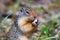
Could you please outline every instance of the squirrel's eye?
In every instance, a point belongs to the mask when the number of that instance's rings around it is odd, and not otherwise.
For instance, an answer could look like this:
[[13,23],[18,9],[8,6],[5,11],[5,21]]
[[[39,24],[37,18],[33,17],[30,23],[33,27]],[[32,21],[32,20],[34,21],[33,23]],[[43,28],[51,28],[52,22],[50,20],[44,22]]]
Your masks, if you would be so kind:
[[31,15],[30,14],[27,10],[26,13],[27,15]]

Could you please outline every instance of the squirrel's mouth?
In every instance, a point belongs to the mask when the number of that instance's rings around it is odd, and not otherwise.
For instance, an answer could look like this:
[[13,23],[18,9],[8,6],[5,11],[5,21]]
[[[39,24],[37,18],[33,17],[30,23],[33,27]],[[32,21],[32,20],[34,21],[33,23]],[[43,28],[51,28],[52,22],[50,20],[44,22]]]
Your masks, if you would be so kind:
[[33,30],[33,29],[37,27],[37,19],[33,20],[28,17],[25,17],[18,20],[18,25],[21,30],[21,31],[25,32],[29,32]]

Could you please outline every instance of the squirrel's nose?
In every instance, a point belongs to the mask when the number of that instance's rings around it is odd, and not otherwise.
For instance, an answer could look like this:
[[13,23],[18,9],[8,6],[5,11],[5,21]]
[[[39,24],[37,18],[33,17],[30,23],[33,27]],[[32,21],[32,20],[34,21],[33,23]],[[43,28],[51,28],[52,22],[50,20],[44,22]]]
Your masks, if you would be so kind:
[[38,19],[36,19],[32,22],[36,25],[38,25]]
[[36,21],[35,24],[38,24],[38,21]]

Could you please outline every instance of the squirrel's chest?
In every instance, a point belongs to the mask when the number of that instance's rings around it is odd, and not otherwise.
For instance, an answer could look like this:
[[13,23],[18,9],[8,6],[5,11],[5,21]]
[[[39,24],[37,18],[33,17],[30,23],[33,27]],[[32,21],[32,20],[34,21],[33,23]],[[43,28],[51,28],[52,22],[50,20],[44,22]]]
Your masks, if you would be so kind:
[[30,38],[28,38],[25,36],[23,34],[19,29],[18,31],[16,27],[12,27],[12,28],[8,34],[8,40],[33,40]]
[[23,33],[19,32],[19,29],[18,31],[16,27],[12,27],[12,28],[8,34],[8,40],[21,40],[19,38],[22,34]]

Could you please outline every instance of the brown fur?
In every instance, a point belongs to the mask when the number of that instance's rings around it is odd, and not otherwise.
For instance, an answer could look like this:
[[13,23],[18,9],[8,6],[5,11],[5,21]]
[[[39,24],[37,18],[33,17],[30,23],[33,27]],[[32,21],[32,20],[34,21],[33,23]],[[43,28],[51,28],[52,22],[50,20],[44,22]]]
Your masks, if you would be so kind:
[[[28,18],[30,17],[24,17],[26,18],[21,18],[23,19],[18,22],[21,22],[17,24],[21,25],[23,26],[19,28],[21,29],[23,28],[25,29],[21,31],[23,31],[25,36],[30,36],[36,29],[37,25],[35,25],[31,19]],[[26,29],[27,31],[25,31]],[[30,31],[28,31],[28,30],[29,30]]]
[[[32,8],[27,9],[29,10],[30,16],[24,16],[21,18],[17,20],[17,23],[18,25],[16,26],[16,23],[14,23],[14,25],[12,27],[8,35],[9,38],[8,38],[9,40],[17,40],[20,39],[20,40],[31,40],[31,38],[30,38],[32,35],[36,30],[37,29],[37,25],[35,23],[33,23],[35,19],[36,16],[36,13],[35,10],[32,9]],[[15,20],[17,18],[17,15],[14,15]],[[23,34],[20,34],[21,33],[20,31],[22,31],[23,32]],[[15,39],[15,36],[17,39]],[[17,29],[17,27],[19,28]],[[16,31],[18,31],[17,33]],[[12,39],[11,39],[12,36]],[[17,37],[17,36],[19,36]],[[16,28],[16,29],[15,29]],[[18,29],[19,29],[19,30]],[[19,38],[18,38],[19,37]]]

